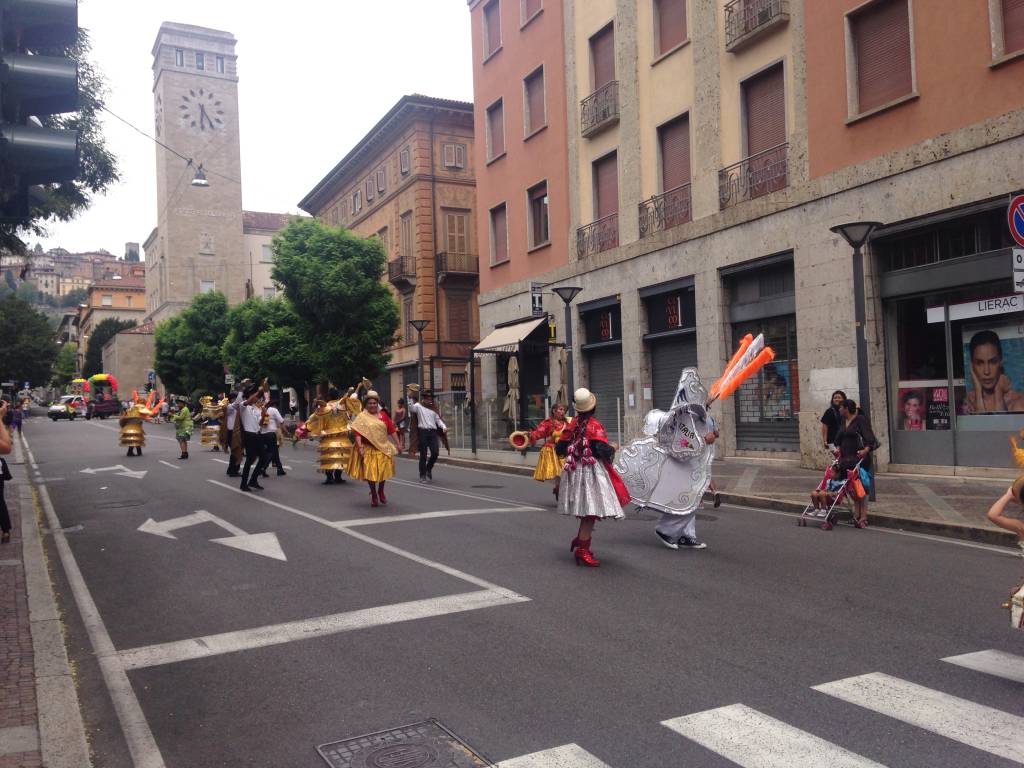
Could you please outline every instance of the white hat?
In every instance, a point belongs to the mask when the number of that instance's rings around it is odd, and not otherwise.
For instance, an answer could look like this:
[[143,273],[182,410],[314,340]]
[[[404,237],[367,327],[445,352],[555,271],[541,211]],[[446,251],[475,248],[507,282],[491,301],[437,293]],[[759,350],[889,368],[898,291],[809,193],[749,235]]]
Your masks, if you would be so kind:
[[574,407],[577,413],[593,411],[596,406],[598,398],[589,390],[585,388],[578,388],[574,394]]
[[379,394],[374,390],[370,390],[366,393],[365,398],[366,400],[373,399],[377,400],[379,403]]

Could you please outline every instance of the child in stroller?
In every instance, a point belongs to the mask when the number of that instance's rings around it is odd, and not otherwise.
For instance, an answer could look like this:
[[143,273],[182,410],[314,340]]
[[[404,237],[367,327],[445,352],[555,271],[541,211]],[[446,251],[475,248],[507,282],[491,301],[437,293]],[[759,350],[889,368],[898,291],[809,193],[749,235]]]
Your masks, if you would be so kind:
[[846,483],[838,461],[836,461],[829,467],[823,482],[810,494],[813,510],[828,510],[835,504],[837,495]]
[[834,526],[837,514],[844,512],[853,517],[852,499],[851,495],[855,480],[859,481],[860,460],[850,471],[844,470],[839,460],[838,452],[833,452],[833,461],[815,490],[811,491],[811,504],[807,505],[797,521],[799,526],[806,526],[809,518],[819,522],[822,530],[831,530]]

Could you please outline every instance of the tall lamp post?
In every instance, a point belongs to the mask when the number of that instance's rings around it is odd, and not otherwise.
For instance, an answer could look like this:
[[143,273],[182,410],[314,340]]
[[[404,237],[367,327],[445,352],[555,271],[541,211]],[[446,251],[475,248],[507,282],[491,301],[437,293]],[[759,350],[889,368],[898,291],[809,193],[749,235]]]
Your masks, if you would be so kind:
[[423,358],[424,354],[423,345],[423,331],[429,325],[430,321],[425,319],[409,320],[410,325],[417,331],[418,337],[418,371],[417,380],[420,390],[420,396],[422,399],[423,379]]
[[[561,286],[552,290],[562,299],[565,305],[564,319],[565,325],[565,340],[567,352],[567,376],[566,399],[571,401],[575,393],[574,381],[573,326],[570,305],[573,300],[583,289],[577,286]],[[567,408],[570,403],[565,403]]]

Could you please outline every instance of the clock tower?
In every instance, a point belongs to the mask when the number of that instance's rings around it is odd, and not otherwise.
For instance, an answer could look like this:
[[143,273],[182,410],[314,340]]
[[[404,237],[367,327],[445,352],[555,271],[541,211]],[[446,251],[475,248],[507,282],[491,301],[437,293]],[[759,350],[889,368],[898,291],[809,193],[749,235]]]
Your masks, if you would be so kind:
[[[190,25],[166,22],[161,25],[153,50],[155,136],[174,152],[157,145],[157,227],[146,251],[146,283],[148,316],[157,322],[179,312],[198,293],[216,290],[224,293],[231,305],[245,300],[248,264],[243,247],[243,238],[236,40],[231,33]],[[209,181],[208,187],[193,185],[199,165]],[[175,152],[193,160],[192,167]]]

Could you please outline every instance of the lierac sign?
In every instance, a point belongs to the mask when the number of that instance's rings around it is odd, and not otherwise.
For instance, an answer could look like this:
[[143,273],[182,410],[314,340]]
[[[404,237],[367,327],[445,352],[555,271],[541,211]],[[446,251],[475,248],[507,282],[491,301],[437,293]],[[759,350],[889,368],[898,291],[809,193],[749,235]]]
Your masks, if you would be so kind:
[[[954,321],[978,317],[1008,314],[1024,311],[1024,294],[1011,294],[1011,295],[978,299],[973,301],[949,306],[949,321]],[[929,307],[927,311],[927,319],[929,323],[938,323],[944,321],[944,309],[941,305],[937,307]]]

